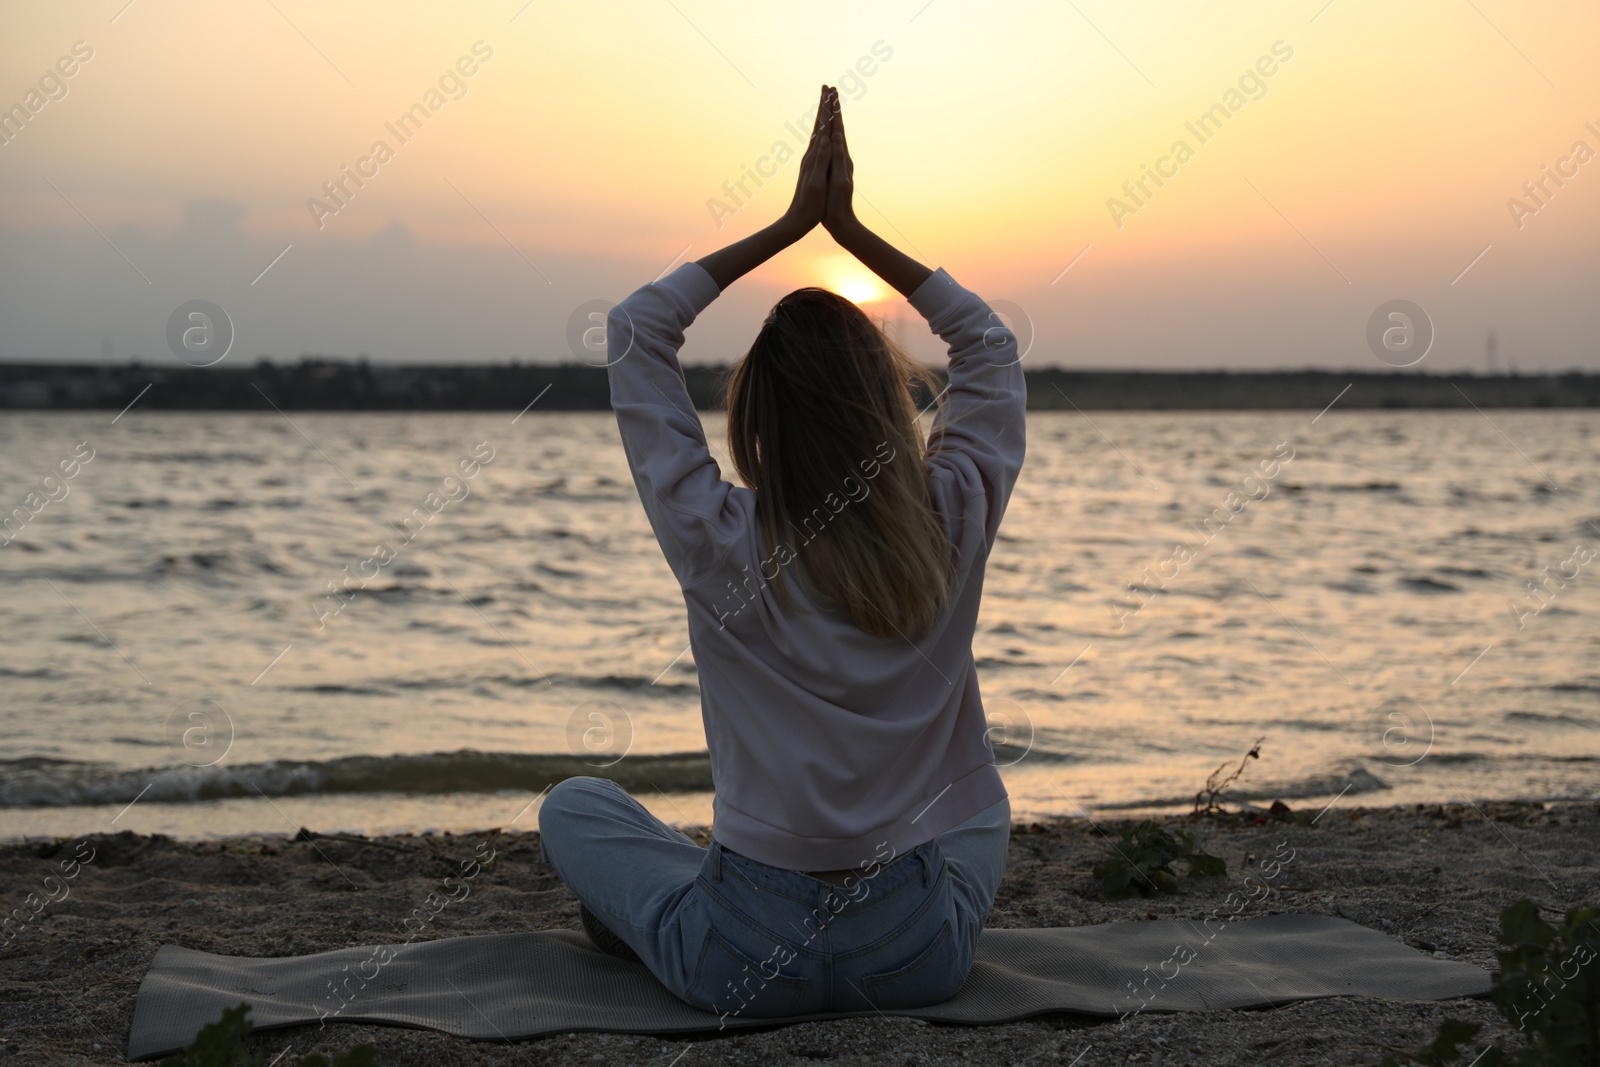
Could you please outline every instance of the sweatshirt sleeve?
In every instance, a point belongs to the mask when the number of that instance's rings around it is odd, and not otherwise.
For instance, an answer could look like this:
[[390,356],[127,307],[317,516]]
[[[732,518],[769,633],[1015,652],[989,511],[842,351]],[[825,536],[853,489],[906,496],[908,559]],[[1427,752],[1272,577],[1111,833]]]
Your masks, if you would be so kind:
[[985,540],[991,546],[1024,460],[1026,388],[1015,335],[982,299],[953,280],[941,267],[907,298],[914,309],[927,320],[931,329],[949,346],[947,395],[929,435],[930,465],[936,475],[953,478],[964,497],[982,493],[986,504]]
[[721,292],[709,274],[696,263],[690,261],[660,281],[643,286],[611,310],[607,318],[608,376],[611,402],[634,481],[650,523],[673,574],[684,588],[719,562],[738,538],[742,526],[730,498],[736,487],[723,480],[686,387],[677,354],[684,341],[684,331]]

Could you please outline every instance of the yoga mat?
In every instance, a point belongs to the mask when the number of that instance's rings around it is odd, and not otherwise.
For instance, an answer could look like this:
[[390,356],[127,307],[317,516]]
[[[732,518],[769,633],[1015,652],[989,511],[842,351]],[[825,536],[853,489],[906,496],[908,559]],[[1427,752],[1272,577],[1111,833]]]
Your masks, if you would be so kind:
[[[227,957],[168,945],[159,949],[138,993],[127,1056],[137,1061],[171,1053],[189,1045],[201,1027],[241,1001],[252,1006],[251,1018],[257,1030],[339,1021],[426,1028],[477,1040],[509,1040],[567,1031],[602,1031],[662,1034],[717,1030],[724,1020],[678,1001],[641,964],[604,955],[578,930],[559,930],[445,938],[402,946],[350,948],[287,958]],[[1393,1000],[1435,1000],[1487,994],[1490,973],[1470,964],[1435,960],[1378,931],[1333,917],[1285,914],[1228,923],[1164,920],[1060,928],[983,930],[970,976],[952,1000],[926,1008],[886,1012],[945,1023],[998,1024],[1052,1011],[1111,1017],[1128,1013],[1252,1008],[1341,994]],[[774,1021],[728,1017],[727,1029],[774,1025]],[[875,1014],[867,1011],[797,1016],[793,1021]]]

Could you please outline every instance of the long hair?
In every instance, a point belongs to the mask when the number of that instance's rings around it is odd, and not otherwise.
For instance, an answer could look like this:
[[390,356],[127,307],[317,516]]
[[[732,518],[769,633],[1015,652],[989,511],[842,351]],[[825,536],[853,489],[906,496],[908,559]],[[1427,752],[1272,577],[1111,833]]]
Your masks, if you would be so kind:
[[756,512],[769,558],[761,566],[761,577],[775,584],[780,604],[791,604],[785,580],[789,561],[800,561],[799,581],[839,607],[860,630],[879,636],[915,636],[936,621],[948,598],[954,577],[948,535],[931,497],[925,465],[927,455],[912,391],[919,384],[937,387],[937,376],[890,341],[854,303],[825,289],[803,287],[776,303],[745,357],[732,368],[726,386],[729,443],[735,468],[756,495]]

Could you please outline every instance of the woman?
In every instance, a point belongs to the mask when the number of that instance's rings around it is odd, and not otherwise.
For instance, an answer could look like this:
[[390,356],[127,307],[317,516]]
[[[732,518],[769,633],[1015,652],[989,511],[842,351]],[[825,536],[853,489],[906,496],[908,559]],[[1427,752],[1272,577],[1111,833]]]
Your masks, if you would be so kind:
[[[949,999],[964,982],[1005,865],[1010,806],[990,748],[971,647],[987,556],[1023,460],[1025,388],[1014,336],[976,295],[895,249],[860,223],[852,210],[852,168],[836,91],[825,86],[791,206],[776,223],[634,292],[608,318],[611,401],[643,506],[686,602],[715,789],[713,838],[708,850],[656,819],[611,781],[581,776],[558,783],[539,810],[542,854],[580,901],[585,930],[605,950],[639,959],[680,999],[728,1019],[918,1007]],[[949,346],[949,383],[924,446],[911,388],[930,373],[901,353],[853,303],[821,289],[800,289],[778,302],[727,385],[729,436],[734,464],[748,489],[723,481],[685,388],[676,354],[694,317],[734,281],[821,223],[837,242],[902,294]]]

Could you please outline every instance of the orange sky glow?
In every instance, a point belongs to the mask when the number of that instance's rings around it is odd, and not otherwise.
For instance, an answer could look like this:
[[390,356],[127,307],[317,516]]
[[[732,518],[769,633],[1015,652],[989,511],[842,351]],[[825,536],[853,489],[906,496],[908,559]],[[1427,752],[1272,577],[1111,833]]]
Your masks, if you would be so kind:
[[[1600,262],[1600,7],[1576,2],[1518,6],[1508,0],[1176,5],[961,3],[754,5],[706,0],[624,3],[197,3],[11,6],[0,18],[0,107],[23,111],[0,130],[0,360],[164,357],[163,324],[175,305],[203,297],[230,309],[245,356],[292,360],[307,352],[395,361],[567,360],[566,321],[585,300],[612,299],[775,219],[788,202],[820,82],[839,85],[857,167],[857,213],[884,236],[988,298],[1021,308],[1036,341],[1030,361],[1079,367],[1379,367],[1362,342],[1367,315],[1386,299],[1413,299],[1434,317],[1439,345],[1424,370],[1482,366],[1486,331],[1496,330],[1504,358],[1527,369],[1600,368],[1594,286]],[[725,361],[743,350],[765,307],[795,286],[824,285],[891,318],[907,313],[895,295],[817,231],[718,300],[685,348],[685,360]]]

